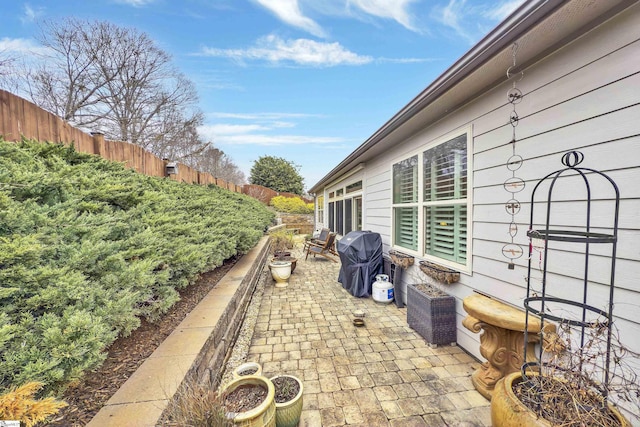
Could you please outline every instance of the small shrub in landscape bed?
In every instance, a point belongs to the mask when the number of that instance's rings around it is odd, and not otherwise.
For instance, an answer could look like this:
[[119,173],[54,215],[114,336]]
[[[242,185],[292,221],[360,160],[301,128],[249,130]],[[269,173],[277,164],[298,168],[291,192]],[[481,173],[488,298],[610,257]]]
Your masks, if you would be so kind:
[[271,199],[270,204],[276,211],[281,212],[296,214],[309,214],[314,212],[314,203],[305,203],[301,198],[293,197],[276,196]]
[[33,397],[44,384],[37,382],[31,382],[11,390],[7,393],[0,395],[0,420],[20,420],[22,425],[26,427],[31,427],[45,420],[50,416],[55,414],[62,408],[67,406],[65,402],[58,401],[53,398],[48,398],[37,400]]
[[44,382],[44,395],[60,391],[67,384],[101,363],[105,357],[105,350],[119,335],[126,336],[139,326],[141,316],[153,321],[167,311],[179,298],[177,290],[192,283],[200,273],[221,265],[225,259],[247,251],[255,245],[273,219],[273,213],[253,198],[214,187],[184,184],[167,179],[143,176],[121,165],[56,144],[42,144],[26,141],[15,144],[0,140],[0,394],[30,381]]

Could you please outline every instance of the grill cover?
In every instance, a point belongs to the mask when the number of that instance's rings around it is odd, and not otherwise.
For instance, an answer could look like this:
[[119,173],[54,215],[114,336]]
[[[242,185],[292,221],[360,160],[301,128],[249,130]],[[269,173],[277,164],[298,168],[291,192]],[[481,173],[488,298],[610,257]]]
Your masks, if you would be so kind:
[[359,297],[366,297],[371,296],[372,284],[375,280],[375,275],[383,273],[382,241],[379,233],[367,231],[352,231],[337,242],[337,250],[341,261],[341,265],[338,280],[346,290],[354,296]]

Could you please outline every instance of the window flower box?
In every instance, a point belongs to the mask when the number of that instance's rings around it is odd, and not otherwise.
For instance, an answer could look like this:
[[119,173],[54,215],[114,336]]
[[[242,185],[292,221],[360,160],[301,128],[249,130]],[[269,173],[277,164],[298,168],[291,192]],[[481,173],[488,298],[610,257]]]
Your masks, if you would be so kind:
[[458,282],[460,278],[460,273],[457,271],[428,261],[420,261],[420,270],[428,276],[440,282],[443,282],[447,284]]
[[403,268],[406,269],[414,264],[414,257],[394,250],[390,250],[389,255],[391,259],[394,264]]
[[433,286],[425,284],[408,284],[407,289],[407,321],[410,327],[416,331],[421,336],[432,346],[449,344],[453,345],[457,342],[456,324],[455,298],[445,293]]

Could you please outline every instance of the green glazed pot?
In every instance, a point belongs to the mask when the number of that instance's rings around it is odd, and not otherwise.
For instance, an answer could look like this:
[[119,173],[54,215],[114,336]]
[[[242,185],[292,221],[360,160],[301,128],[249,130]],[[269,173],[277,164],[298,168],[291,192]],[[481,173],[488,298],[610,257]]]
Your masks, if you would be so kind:
[[283,377],[287,377],[295,379],[299,385],[299,391],[293,399],[287,402],[281,403],[275,403],[276,409],[276,427],[294,427],[298,426],[302,411],[303,403],[303,385],[301,380],[292,375],[280,375],[270,378],[272,383],[276,378]]

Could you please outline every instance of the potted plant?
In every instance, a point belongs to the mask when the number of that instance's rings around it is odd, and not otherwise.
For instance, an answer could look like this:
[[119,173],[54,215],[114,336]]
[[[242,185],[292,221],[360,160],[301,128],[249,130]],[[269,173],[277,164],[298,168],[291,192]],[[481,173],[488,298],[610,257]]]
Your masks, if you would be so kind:
[[288,286],[288,280],[291,275],[291,270],[292,270],[290,261],[286,261],[272,260],[268,265],[271,272],[272,276],[276,283],[275,286],[278,288],[283,288]]
[[[499,380],[494,390],[491,401],[491,418],[493,427],[552,427],[561,425],[569,427],[594,426],[609,427],[607,426],[632,427],[618,409],[609,403],[597,408],[593,404],[598,401],[598,395],[556,378],[550,381],[558,381],[557,385],[549,384],[548,394],[553,394],[553,401],[544,398],[544,389],[532,390],[526,383],[521,372],[514,372]],[[537,410],[522,402],[522,388],[529,388],[530,393],[534,394],[536,401],[542,403]],[[552,389],[559,390],[561,394],[554,394]],[[528,376],[539,378],[537,374],[532,373]]]
[[303,385],[300,379],[292,375],[278,375],[270,379],[274,386],[275,391],[276,423],[276,427],[293,427],[298,426],[302,411],[303,403]]
[[247,362],[240,365],[234,369],[232,373],[234,378],[239,378],[243,376],[252,375],[262,376],[262,368],[260,364],[256,362]]
[[225,410],[226,418],[231,421],[234,425],[245,426],[256,426],[275,427],[275,412],[276,408],[274,399],[275,391],[273,383],[268,379],[262,376],[254,375],[243,376],[232,381],[224,388],[223,395],[223,406]]
[[291,274],[296,269],[297,258],[293,257],[291,250],[295,247],[295,243],[293,233],[285,228],[279,228],[269,233],[271,241],[271,252],[273,256],[272,261],[286,261],[291,262]]
[[[512,426],[625,427],[631,425],[612,404],[628,405],[629,414],[635,417],[635,424],[639,423],[640,391],[637,372],[623,357],[630,354],[636,361],[640,355],[632,353],[620,342],[614,315],[615,266],[620,197],[618,188],[612,179],[600,171],[579,166],[585,157],[581,152],[571,151],[563,155],[562,163],[565,167],[547,175],[536,184],[531,193],[529,229],[529,252],[524,303],[526,322],[533,316],[541,318],[540,343],[534,354],[536,359],[524,363],[520,370],[502,379],[496,384],[491,403],[492,422],[494,427]],[[585,215],[568,214],[563,205],[563,191],[584,195]],[[580,256],[582,260],[571,258],[571,263],[584,264],[585,268],[571,281],[557,268],[569,261],[562,258],[569,252]],[[598,263],[598,269],[588,267],[596,245],[611,249],[608,264],[604,256]],[[597,216],[589,208],[594,200],[607,200]],[[539,274],[535,273],[533,249],[541,247],[539,258]],[[610,280],[593,280],[593,270],[597,270]],[[525,346],[529,341],[529,332],[525,327],[522,340]],[[547,221],[541,224],[535,219],[545,217]],[[571,224],[570,228],[561,228],[557,224]],[[594,233],[601,228],[611,233]],[[556,328],[545,328],[545,322]],[[562,294],[553,294],[561,288]]]
[[428,284],[407,284],[407,321],[410,327],[415,330],[432,346],[448,344],[454,345],[457,340],[457,336],[455,302],[455,298],[449,295],[432,285]]
[[[497,427],[517,426],[522,427],[551,427],[560,425],[570,427],[595,426],[606,427],[627,427],[632,425],[611,402],[611,400],[631,402],[637,406],[640,395],[640,385],[632,368],[628,366],[622,356],[627,351],[623,348],[611,356],[614,364],[615,380],[605,387],[601,379],[602,370],[597,368],[597,360],[607,352],[601,348],[603,327],[597,326],[590,332],[589,338],[581,345],[572,348],[571,329],[568,325],[561,324],[557,334],[546,337],[543,346],[544,362],[525,365],[522,371],[509,374],[496,384],[491,401],[492,426]],[[533,369],[527,366],[533,365]]]

